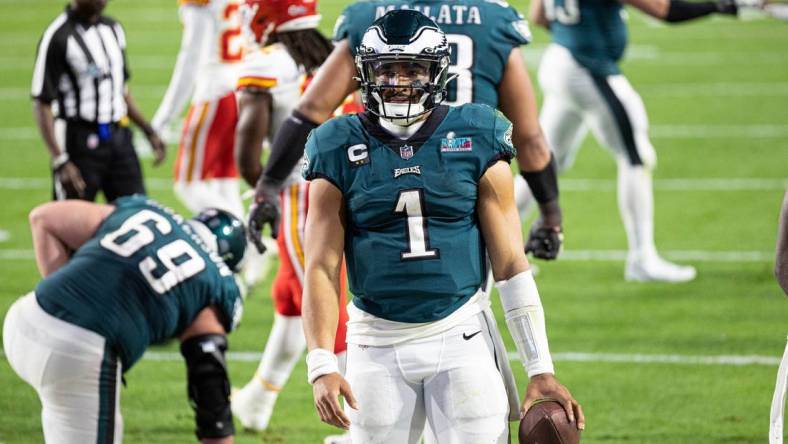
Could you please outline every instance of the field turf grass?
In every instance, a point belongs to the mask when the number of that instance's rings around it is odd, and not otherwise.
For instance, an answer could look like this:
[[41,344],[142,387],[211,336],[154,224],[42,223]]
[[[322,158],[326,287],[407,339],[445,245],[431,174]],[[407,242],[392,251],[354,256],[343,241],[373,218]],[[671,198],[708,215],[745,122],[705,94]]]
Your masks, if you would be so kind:
[[[769,19],[735,20],[715,18],[684,26],[663,26],[630,10],[630,47],[623,69],[646,103],[659,160],[655,181],[657,246],[670,257],[686,258],[698,268],[698,280],[684,285],[624,283],[621,259],[589,261],[577,258],[584,252],[624,251],[627,245],[616,206],[614,161],[591,137],[586,140],[573,170],[561,177],[566,238],[565,261],[541,263],[538,280],[547,315],[551,347],[556,357],[557,374],[583,404],[587,417],[584,443],[761,443],[767,440],[769,409],[776,372],[788,329],[788,304],[772,274],[777,216],[788,177],[788,50],[788,24]],[[49,198],[48,160],[32,121],[29,88],[36,44],[45,26],[58,14],[65,2],[34,0],[23,2],[0,1],[0,203],[0,315],[17,297],[33,289],[37,279],[26,213]],[[122,402],[127,443],[194,443],[192,415],[186,400],[185,373],[183,362],[145,359],[128,372]],[[175,1],[113,0],[107,10],[126,26],[132,75],[130,89],[147,116],[151,117],[167,83],[180,40]],[[305,380],[305,365],[300,362],[281,397],[267,433],[238,433],[237,443],[317,443],[334,429],[320,423],[311,404],[311,391]],[[4,359],[0,359],[0,443],[42,443],[39,402],[33,390],[14,374]],[[232,351],[261,352],[272,318],[268,277],[249,297],[242,326],[230,336]],[[173,144],[166,166],[153,170],[150,158],[143,159],[150,195],[182,211],[169,186],[175,149]],[[766,356],[766,364],[712,365],[689,362],[695,357],[745,356]],[[231,360],[229,365],[234,385],[243,385],[256,369],[255,361]],[[549,36],[535,29],[533,44],[524,50],[532,72]],[[322,0],[323,32],[328,32],[345,2]],[[175,343],[152,348],[153,352],[178,352]],[[586,353],[586,360],[570,359],[569,352]],[[519,365],[514,365],[520,385],[526,380]],[[608,353],[617,355],[623,362],[610,362]],[[518,1],[519,10],[527,12],[527,4]],[[681,362],[664,362],[666,354]]]

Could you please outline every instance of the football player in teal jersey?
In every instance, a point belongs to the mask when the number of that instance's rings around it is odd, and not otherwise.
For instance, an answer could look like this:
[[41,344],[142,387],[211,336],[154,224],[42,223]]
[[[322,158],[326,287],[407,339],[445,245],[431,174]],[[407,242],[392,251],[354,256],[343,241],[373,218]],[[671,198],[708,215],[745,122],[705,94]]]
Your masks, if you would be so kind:
[[112,206],[71,200],[48,203],[36,208],[29,214],[38,268],[44,278],[32,292],[15,302],[9,310],[3,325],[3,345],[8,362],[20,377],[35,388],[41,400],[43,434],[47,443],[105,443],[122,442],[123,423],[119,408],[120,377],[135,364],[149,345],[177,338],[188,369],[188,394],[195,412],[196,434],[205,443],[230,443],[234,432],[229,399],[229,383],[224,355],[227,345],[225,334],[234,328],[241,316],[241,294],[234,275],[246,249],[244,225],[228,212],[208,208],[189,221],[142,195],[117,199]]
[[365,0],[349,5],[337,20],[334,37],[336,46],[305,92],[292,116],[284,122],[272,145],[271,154],[256,188],[256,196],[249,220],[250,234],[256,237],[264,224],[276,222],[278,218],[276,193],[291,169],[299,160],[309,131],[329,118],[348,93],[356,91],[360,84],[355,80],[355,57],[363,34],[372,22],[388,11],[396,9],[415,9],[432,18],[445,32],[452,51],[448,73],[457,78],[449,85],[445,100],[447,104],[481,103],[499,108],[514,125],[512,137],[520,170],[539,204],[542,216],[532,231],[526,249],[538,258],[555,259],[560,249],[562,236],[556,169],[539,125],[535,95],[519,48],[530,41],[530,30],[522,16],[504,1],[472,0]]
[[656,164],[656,154],[648,136],[648,120],[642,100],[619,69],[618,63],[626,47],[627,31],[622,16],[622,4],[629,4],[649,15],[672,23],[685,21],[715,13],[736,15],[738,9],[734,0],[691,2],[683,0],[534,0],[531,4],[531,20],[550,30],[553,40],[545,52],[539,67],[539,81],[545,96],[540,116],[540,122],[556,158],[559,171],[570,167],[589,127],[599,142],[614,154],[618,168],[618,199],[620,212],[627,234],[629,250],[625,271],[626,280],[682,282],[694,279],[696,272],[693,267],[674,264],[660,257],[654,244],[652,178],[651,173]]
[[[308,348],[307,367],[318,413],[323,421],[350,430],[351,442],[410,443],[418,441],[427,420],[438,442],[509,442],[508,419],[516,419],[537,399],[551,396],[563,404],[569,419],[582,429],[585,421],[579,405],[555,377],[547,340],[543,309],[524,251],[508,162],[514,157],[511,122],[487,105],[468,104],[454,108],[441,104],[449,78],[449,43],[436,23],[418,11],[397,9],[376,20],[360,41],[357,64],[366,112],[333,118],[313,131],[307,143],[304,176],[311,181],[306,231],[306,266],[303,319]],[[521,407],[516,387],[511,384],[506,355],[489,309],[488,295],[481,287],[486,273],[485,250],[489,255],[509,328],[530,379]],[[346,260],[353,302],[349,305],[347,371],[343,378],[332,350],[338,311],[338,283],[343,254]],[[346,401],[344,413],[338,402],[341,394]]]

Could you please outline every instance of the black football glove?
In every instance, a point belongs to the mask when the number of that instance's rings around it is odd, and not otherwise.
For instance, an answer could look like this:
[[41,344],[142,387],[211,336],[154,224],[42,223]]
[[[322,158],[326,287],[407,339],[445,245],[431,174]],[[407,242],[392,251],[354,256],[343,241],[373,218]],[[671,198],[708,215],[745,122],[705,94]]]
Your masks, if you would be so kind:
[[546,260],[555,260],[558,256],[562,248],[563,238],[563,234],[560,227],[545,227],[536,222],[529,233],[528,239],[525,245],[525,254],[532,253],[534,257]]
[[265,252],[266,248],[262,241],[261,233],[266,224],[270,224],[272,233],[272,237],[276,238],[278,234],[281,213],[279,201],[279,193],[282,183],[261,177],[256,186],[254,199],[249,210],[248,228],[249,238],[261,254]]
[[738,5],[736,0],[718,0],[716,4],[717,8],[717,13],[721,14],[732,15],[736,16],[738,13]]

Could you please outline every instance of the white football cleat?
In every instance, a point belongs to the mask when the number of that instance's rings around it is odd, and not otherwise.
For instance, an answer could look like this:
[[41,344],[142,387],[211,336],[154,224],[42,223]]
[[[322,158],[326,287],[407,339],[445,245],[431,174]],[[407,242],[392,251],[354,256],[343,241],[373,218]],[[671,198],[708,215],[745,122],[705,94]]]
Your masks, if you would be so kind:
[[642,282],[655,281],[678,283],[687,282],[693,280],[696,276],[696,269],[691,266],[684,266],[672,263],[657,256],[647,260],[628,260],[625,269],[625,280]]
[[325,437],[323,443],[326,444],[351,444],[350,432],[345,433],[340,435],[329,435]]
[[[244,429],[256,431],[262,431],[266,429],[270,420],[278,393],[272,391],[266,390],[261,393],[257,390],[251,390],[248,385],[241,390],[233,388],[231,399],[231,410],[233,414],[239,421]],[[257,383],[257,381],[252,381],[252,383]]]

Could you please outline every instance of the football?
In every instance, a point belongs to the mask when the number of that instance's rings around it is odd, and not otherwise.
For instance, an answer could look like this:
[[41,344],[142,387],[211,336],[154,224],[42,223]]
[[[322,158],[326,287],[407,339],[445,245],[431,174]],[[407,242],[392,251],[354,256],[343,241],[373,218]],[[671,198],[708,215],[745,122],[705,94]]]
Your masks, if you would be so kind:
[[534,404],[528,411],[520,423],[519,430],[519,444],[576,444],[580,442],[580,432],[574,423],[570,423],[561,404],[552,400],[541,400]]

